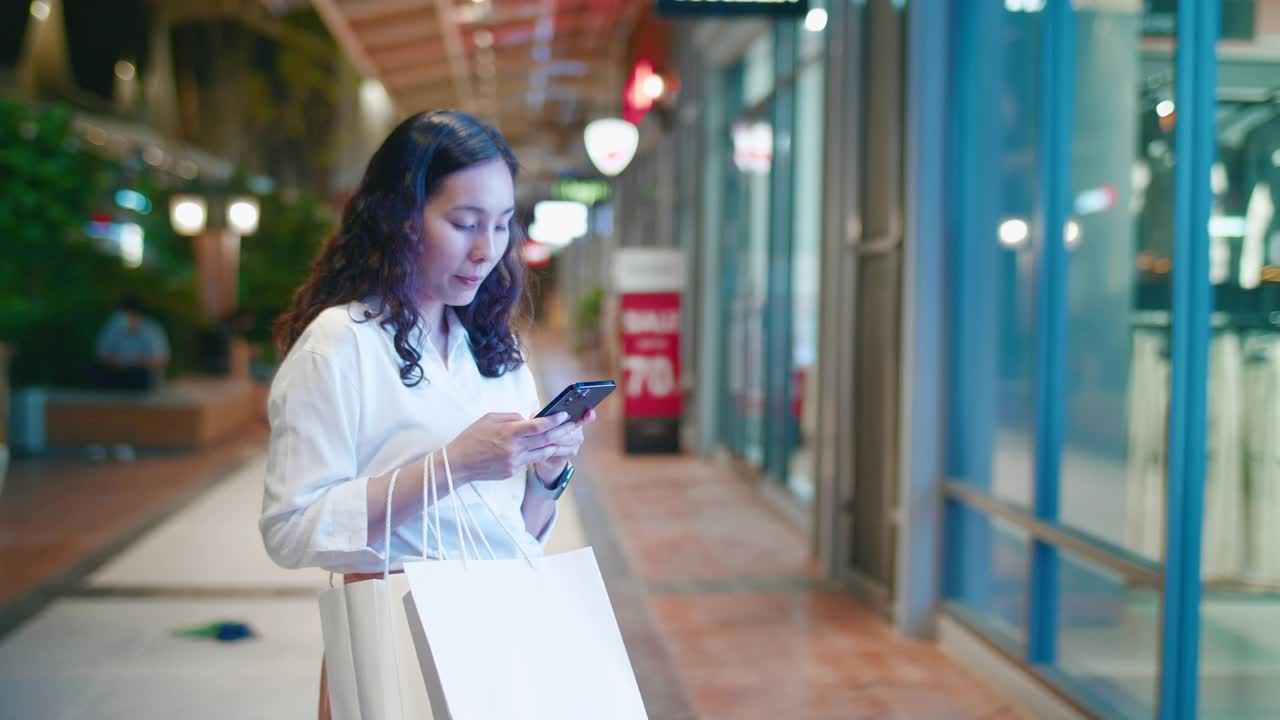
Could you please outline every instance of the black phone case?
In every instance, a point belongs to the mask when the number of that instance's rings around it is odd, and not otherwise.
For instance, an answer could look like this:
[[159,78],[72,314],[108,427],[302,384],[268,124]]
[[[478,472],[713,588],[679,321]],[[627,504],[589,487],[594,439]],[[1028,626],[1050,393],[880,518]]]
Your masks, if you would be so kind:
[[545,417],[561,412],[567,412],[574,423],[581,420],[588,410],[595,407],[617,387],[615,381],[605,381],[581,382],[572,384],[565,388],[556,398],[538,413],[537,417]]

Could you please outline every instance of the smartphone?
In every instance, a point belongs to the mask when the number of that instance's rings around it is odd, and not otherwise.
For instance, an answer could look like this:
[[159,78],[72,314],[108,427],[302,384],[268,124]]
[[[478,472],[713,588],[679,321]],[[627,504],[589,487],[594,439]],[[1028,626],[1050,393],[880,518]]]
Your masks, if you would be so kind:
[[616,383],[610,379],[601,381],[581,382],[574,383],[565,388],[560,394],[538,413],[536,417],[546,417],[562,412],[568,412],[571,421],[576,422],[582,419],[589,409],[594,408],[615,389]]

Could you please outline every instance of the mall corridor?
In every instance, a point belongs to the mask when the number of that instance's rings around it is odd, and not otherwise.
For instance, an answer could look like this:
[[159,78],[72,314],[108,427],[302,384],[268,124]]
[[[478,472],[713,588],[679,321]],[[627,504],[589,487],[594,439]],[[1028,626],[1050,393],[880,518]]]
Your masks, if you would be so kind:
[[[0,718],[313,718],[322,643],[316,598],[331,578],[272,564],[376,571],[365,488],[444,446],[486,446],[512,482],[494,514],[538,526],[560,502],[551,551],[592,546],[651,718],[1276,720],[1280,706],[1280,0],[23,0],[0,4]],[[532,368],[546,400],[576,381],[615,380],[585,447],[567,430],[532,451],[498,422],[463,425],[465,411],[536,409],[531,377],[511,374],[511,329],[531,319]],[[339,305],[372,301],[394,341],[351,325],[358,342],[341,342]],[[519,693],[481,695],[564,713],[537,676]],[[546,617],[547,645],[579,661],[578,688],[595,663]],[[424,555],[419,516],[400,500],[402,556]],[[265,418],[269,382],[281,382],[275,429]],[[544,453],[539,484],[510,471],[531,462]],[[267,515],[270,557],[256,521]]]
[[[266,558],[256,526],[264,465],[261,431],[230,445],[198,458],[145,457],[130,465],[62,459],[49,464],[75,467],[75,496],[85,496],[101,481],[115,501],[86,503],[75,549],[41,543],[40,527],[58,527],[57,508],[24,501],[40,493],[36,481],[58,482],[54,467],[41,477],[12,476],[0,517],[4,553],[0,586],[9,608],[0,618],[0,718],[7,720],[98,718],[312,718],[321,645],[315,595],[329,583],[322,571],[281,571]],[[905,640],[846,593],[824,590],[812,566],[805,533],[725,465],[685,456],[640,458],[622,455],[617,404],[605,404],[551,543],[552,553],[590,544],[599,560],[650,717],[659,720],[801,718],[997,719],[1021,717],[1011,705],[928,643]],[[544,390],[593,374],[562,351],[558,335],[540,335],[532,354]],[[255,636],[226,644],[178,634],[218,622],[245,622]],[[179,489],[168,495],[152,492],[160,475]],[[103,520],[98,514],[129,515],[128,522]]]

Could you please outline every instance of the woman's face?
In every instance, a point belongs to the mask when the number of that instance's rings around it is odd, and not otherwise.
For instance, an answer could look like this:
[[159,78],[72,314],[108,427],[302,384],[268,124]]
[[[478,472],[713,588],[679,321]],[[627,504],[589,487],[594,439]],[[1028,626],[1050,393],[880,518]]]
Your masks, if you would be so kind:
[[514,187],[511,172],[500,158],[460,170],[446,177],[426,204],[423,213],[423,261],[421,299],[451,306],[465,306],[472,302],[479,287],[502,258],[509,243],[511,222],[514,211]]

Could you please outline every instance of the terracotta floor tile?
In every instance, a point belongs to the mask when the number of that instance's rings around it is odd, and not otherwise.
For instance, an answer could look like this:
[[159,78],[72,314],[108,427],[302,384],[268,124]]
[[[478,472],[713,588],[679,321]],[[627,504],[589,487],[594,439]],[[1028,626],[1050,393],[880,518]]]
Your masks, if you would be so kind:
[[10,467],[0,499],[0,609],[122,538],[160,512],[189,496],[242,458],[265,445],[266,425],[255,424],[233,439],[206,452],[177,455],[144,456],[131,463],[99,462],[63,457],[16,460]]
[[[660,457],[622,455],[620,402],[605,402],[580,463],[584,479],[598,496],[632,575],[647,587],[647,601],[677,675],[703,720],[878,720],[900,718],[973,720],[1016,717],[1005,701],[929,644],[900,638],[883,620],[848,595],[820,590],[808,536],[778,512],[749,480],[736,475],[728,466],[693,456]],[[535,348],[546,390],[595,373],[586,371],[544,339]]]

